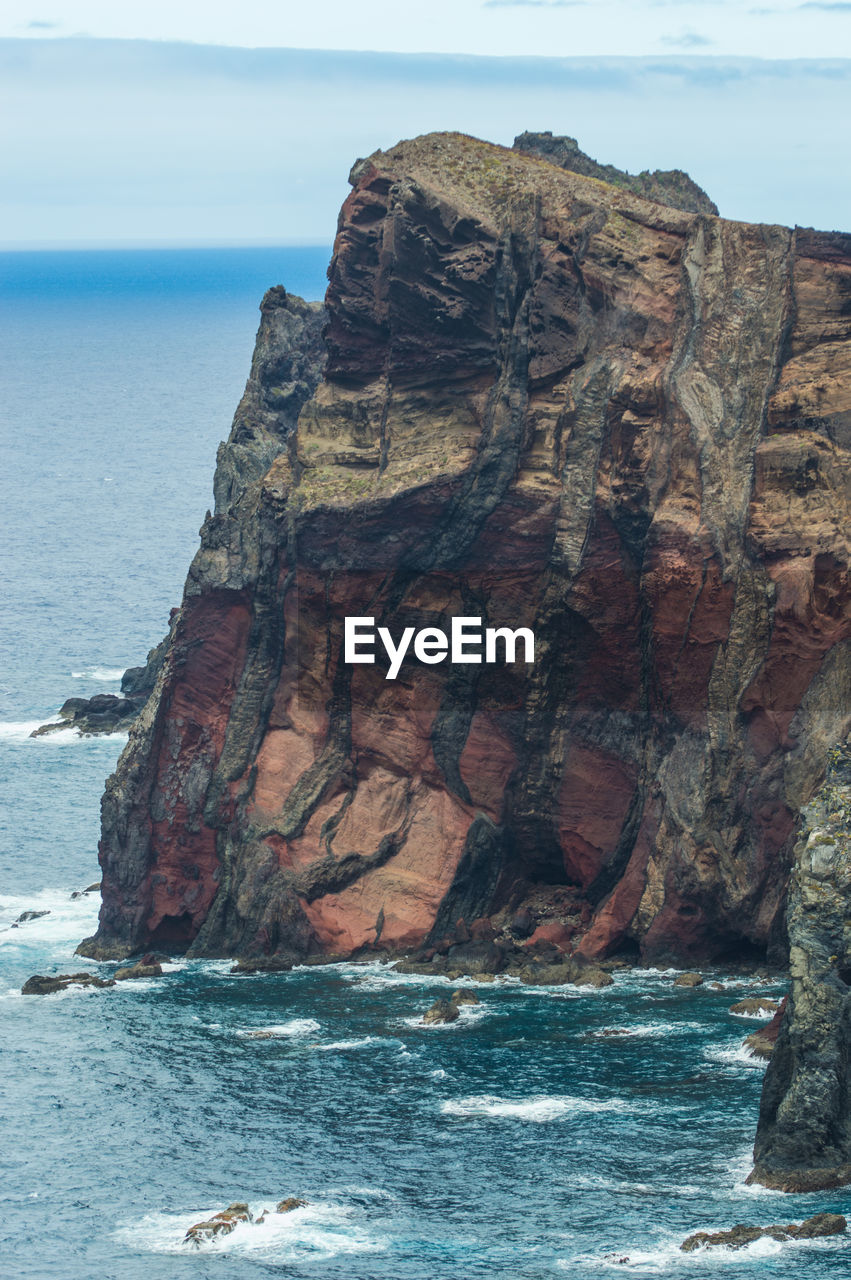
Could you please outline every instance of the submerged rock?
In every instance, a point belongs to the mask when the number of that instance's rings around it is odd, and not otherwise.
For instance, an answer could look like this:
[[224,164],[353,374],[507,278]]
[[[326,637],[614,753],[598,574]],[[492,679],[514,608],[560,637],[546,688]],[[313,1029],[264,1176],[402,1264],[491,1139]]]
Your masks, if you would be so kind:
[[115,985],[114,979],[103,979],[96,975],[86,972],[81,972],[76,974],[34,975],[25,982],[21,989],[22,995],[36,995],[51,994],[65,989],[71,986],[90,986],[98,988],[111,987]]
[[278,1202],[275,1212],[281,1214],[291,1212],[298,1208],[306,1206],[308,1202],[298,1197],[289,1197]]
[[776,1225],[764,1227],[739,1224],[728,1230],[712,1233],[701,1231],[690,1236],[679,1246],[683,1252],[692,1252],[700,1248],[720,1246],[732,1249],[739,1249],[761,1238],[769,1238],[781,1241],[796,1239],[809,1239],[844,1233],[847,1227],[846,1219],[840,1215],[828,1213],[819,1213],[799,1224]]
[[15,924],[17,925],[30,922],[44,917],[52,913],[48,909],[43,910],[28,910],[21,913],[16,919]]
[[459,1016],[460,1011],[457,1005],[444,999],[438,999],[425,1013],[422,1020],[425,1025],[444,1024],[454,1022]]

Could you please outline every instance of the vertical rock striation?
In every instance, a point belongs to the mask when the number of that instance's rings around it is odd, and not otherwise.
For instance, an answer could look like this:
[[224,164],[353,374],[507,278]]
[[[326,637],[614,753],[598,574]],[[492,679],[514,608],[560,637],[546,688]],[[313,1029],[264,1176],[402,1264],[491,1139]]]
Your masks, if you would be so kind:
[[806,808],[790,883],[788,921],[792,983],[787,1008],[765,1078],[754,1156],[755,1168],[749,1180],[774,1189],[797,1192],[831,1188],[851,1181],[851,876],[851,740],[833,751],[827,781]]
[[[157,687],[107,788],[103,809],[103,912],[87,954],[109,955],[165,944],[204,954],[289,958],[411,951],[502,907],[520,907],[588,958],[623,953],[694,960],[784,954],[783,909],[797,815],[822,779],[827,748],[849,731],[848,451],[851,440],[851,237],[735,223],[666,206],[535,157],[452,134],[421,137],[357,163],[340,219],[323,314],[277,289],[267,296],[250,382],[216,469],[216,512],[206,523]],[[465,615],[536,632],[535,664],[485,667],[407,661],[394,682],[381,667],[342,662],[343,618],[365,614],[398,634]]]

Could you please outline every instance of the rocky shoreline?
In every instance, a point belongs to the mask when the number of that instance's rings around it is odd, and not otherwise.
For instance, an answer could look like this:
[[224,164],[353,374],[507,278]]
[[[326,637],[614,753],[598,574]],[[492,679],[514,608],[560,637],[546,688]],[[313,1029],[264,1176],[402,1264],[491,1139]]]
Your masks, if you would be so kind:
[[70,697],[58,711],[59,720],[39,725],[29,736],[36,738],[71,728],[84,737],[107,735],[129,731],[153,691],[167,651],[169,637],[167,636],[149,652],[145,665],[126,669],[120,680],[121,694],[97,694],[90,698]]

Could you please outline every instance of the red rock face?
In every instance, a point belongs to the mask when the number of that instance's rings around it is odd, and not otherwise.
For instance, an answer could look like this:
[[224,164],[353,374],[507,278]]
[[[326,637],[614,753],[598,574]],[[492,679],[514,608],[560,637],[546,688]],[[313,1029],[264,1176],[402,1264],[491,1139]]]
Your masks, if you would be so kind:
[[[670,209],[540,161],[453,134],[406,142],[357,166],[329,270],[324,369],[318,314],[278,291],[267,297],[251,379],[216,474],[217,512],[205,526],[165,670],[104,800],[104,911],[92,951],[103,955],[170,941],[202,954],[303,956],[412,951],[504,909],[534,903],[533,940],[599,957],[624,952],[693,960],[782,949],[779,926],[796,814],[820,779],[826,747],[848,727],[848,451],[851,434],[851,241],[846,237],[738,224]],[[371,616],[398,636],[405,626],[448,628],[453,615],[535,630],[535,663],[461,667],[407,660],[393,682],[382,665],[349,666],[341,659],[345,617]],[[573,915],[556,908],[570,888]]]

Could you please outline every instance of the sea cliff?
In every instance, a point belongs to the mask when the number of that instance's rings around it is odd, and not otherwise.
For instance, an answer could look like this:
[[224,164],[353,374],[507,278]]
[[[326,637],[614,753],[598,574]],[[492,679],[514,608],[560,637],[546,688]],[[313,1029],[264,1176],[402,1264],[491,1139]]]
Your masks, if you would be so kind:
[[[799,813],[822,782],[829,749],[849,731],[848,449],[851,442],[851,236],[737,223],[663,204],[545,159],[449,133],[407,141],[356,164],[340,218],[324,310],[275,289],[266,296],[250,380],[216,469],[216,511],[206,520],[161,670],[103,798],[103,904],[98,931],[81,949],[102,958],[160,947],[281,962],[372,953],[428,955],[462,938],[513,935],[590,959],[785,960],[784,906]],[[364,614],[397,633],[467,615],[536,633],[536,662],[497,668],[406,662],[399,677],[341,661],[344,618]]]

